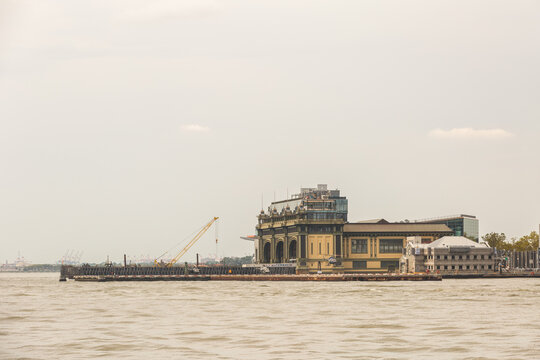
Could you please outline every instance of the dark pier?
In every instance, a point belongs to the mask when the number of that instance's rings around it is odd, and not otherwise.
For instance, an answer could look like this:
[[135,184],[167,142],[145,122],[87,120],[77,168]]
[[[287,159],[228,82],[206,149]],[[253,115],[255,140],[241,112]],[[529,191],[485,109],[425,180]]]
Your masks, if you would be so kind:
[[62,266],[60,280],[72,279],[79,281],[108,282],[113,281],[331,281],[441,281],[442,277],[436,274],[393,274],[389,273],[371,274],[306,274],[296,275],[294,267],[280,267],[266,268],[264,273],[257,267],[225,266],[191,267],[123,267],[71,266]]
[[253,275],[240,275],[235,275],[134,275],[79,275],[73,277],[75,281],[109,282],[114,281],[323,281],[327,282],[346,281],[439,281],[443,279],[440,276],[425,274],[420,275],[416,274],[392,275],[394,274],[364,274],[352,275],[348,274],[344,275],[323,274],[317,275],[265,275],[261,274]]
[[[159,278],[160,280],[175,279],[180,279],[186,276],[232,275],[255,275],[264,273],[259,267],[226,266],[222,265],[202,266],[197,267],[193,266],[174,266],[170,267],[152,266],[96,266],[86,265],[78,266],[62,265],[60,272],[60,280],[81,278],[94,278],[98,277],[105,278],[135,278],[137,279],[147,277]],[[267,275],[293,275],[296,271],[295,267],[269,267],[265,269]]]

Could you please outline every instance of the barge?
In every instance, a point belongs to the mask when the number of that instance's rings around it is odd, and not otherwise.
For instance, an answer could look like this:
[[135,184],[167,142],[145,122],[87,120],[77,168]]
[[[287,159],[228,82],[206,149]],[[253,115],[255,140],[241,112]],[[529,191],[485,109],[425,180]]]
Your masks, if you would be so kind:
[[292,266],[282,267],[258,267],[224,266],[219,265],[195,267],[188,267],[130,266],[125,267],[117,266],[66,266],[61,267],[60,281],[71,279],[78,281],[109,282],[114,281],[439,281],[443,278],[437,274],[404,274],[386,273],[364,274],[296,274],[296,268]]

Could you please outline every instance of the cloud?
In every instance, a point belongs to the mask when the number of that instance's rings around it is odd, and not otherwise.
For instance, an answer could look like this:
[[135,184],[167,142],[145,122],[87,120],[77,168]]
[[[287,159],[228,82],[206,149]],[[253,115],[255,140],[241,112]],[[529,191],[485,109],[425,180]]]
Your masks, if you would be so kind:
[[514,136],[514,134],[500,128],[488,129],[460,128],[452,128],[454,129],[447,130],[437,129],[430,131],[429,136],[435,138],[458,139],[487,139],[494,140],[508,138]]
[[183,131],[190,132],[206,132],[210,131],[210,128],[208,127],[196,124],[187,124],[189,125],[184,125],[181,127]]

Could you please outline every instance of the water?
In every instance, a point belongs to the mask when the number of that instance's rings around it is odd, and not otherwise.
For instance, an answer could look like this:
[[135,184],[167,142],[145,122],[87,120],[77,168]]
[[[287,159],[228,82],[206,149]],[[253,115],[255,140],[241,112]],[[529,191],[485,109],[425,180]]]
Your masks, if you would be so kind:
[[445,280],[441,282],[197,282],[60,283],[57,274],[0,274],[0,359],[92,359],[97,357],[116,359],[166,358],[171,359],[370,359],[376,358],[499,359],[540,359],[540,279]]

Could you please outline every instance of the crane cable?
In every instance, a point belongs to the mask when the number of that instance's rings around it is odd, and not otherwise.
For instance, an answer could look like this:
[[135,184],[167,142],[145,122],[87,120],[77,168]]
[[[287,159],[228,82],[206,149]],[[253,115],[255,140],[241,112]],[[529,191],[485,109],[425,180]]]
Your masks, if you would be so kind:
[[193,238],[194,235],[202,230],[206,225],[204,225],[191,233],[184,238],[179,242],[166,251],[158,257],[155,259],[155,263],[165,255],[177,248],[181,245],[182,245],[189,239]]

